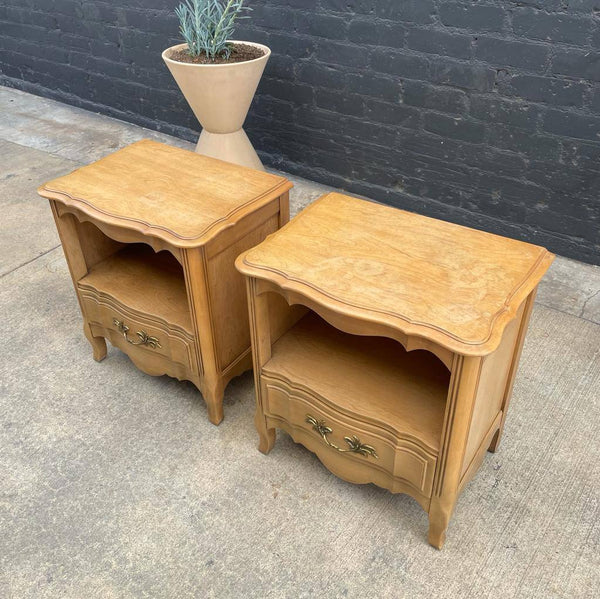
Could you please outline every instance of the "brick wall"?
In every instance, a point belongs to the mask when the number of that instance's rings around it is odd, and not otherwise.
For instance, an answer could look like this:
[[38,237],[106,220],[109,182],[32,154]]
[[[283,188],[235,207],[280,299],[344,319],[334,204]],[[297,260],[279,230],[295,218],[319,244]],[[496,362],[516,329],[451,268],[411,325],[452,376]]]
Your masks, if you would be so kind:
[[[598,189],[600,166],[600,0],[254,0],[252,18],[238,28],[238,37],[268,44],[274,50],[247,123],[247,130],[265,163],[403,208],[546,245],[558,253],[600,264],[600,203]],[[179,41],[172,10],[177,0],[0,0],[0,82],[193,139],[198,127],[159,56],[164,48]]]

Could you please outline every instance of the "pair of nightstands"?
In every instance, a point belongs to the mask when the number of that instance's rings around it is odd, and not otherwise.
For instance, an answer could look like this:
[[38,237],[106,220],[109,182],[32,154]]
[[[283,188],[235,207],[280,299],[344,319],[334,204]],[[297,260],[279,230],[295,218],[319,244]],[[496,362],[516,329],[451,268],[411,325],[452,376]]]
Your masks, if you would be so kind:
[[[82,310],[85,332],[99,360],[106,354],[105,337],[128,354],[143,371],[192,380],[204,394],[212,423],[221,421],[223,389],[229,379],[250,367],[250,334],[252,341],[257,406],[255,420],[263,453],[272,450],[277,427],[315,453],[330,471],[353,483],[370,483],[413,496],[430,515],[429,542],[441,548],[458,494],[479,467],[487,450],[495,450],[501,435],[536,288],[554,257],[545,249],[337,194],[324,196],[279,230],[288,220],[288,180],[231,165],[151,142],[141,142],[42,187],[39,193],[50,199]],[[235,267],[246,277],[248,308],[242,276]]]

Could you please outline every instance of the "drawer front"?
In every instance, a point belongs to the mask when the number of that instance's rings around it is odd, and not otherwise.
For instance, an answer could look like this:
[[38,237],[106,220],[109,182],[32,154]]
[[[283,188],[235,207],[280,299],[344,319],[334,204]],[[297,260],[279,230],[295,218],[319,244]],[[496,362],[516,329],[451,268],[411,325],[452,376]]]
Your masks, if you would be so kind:
[[178,372],[190,371],[194,374],[198,372],[194,341],[185,332],[172,329],[153,319],[150,315],[146,316],[136,315],[112,298],[99,296],[92,292],[80,290],[81,297],[85,314],[94,335],[106,337],[116,346],[129,355],[137,363],[145,359],[157,364],[165,362],[156,359],[161,357],[172,363],[180,365]]
[[[291,428],[290,432],[294,437],[294,431],[301,433],[301,440],[309,436],[311,446],[337,454],[342,454],[348,459],[358,461],[362,470],[367,466],[374,471],[383,471],[397,481],[408,484],[424,496],[430,496],[436,464],[436,458],[409,438],[399,437],[389,430],[381,428],[370,422],[363,422],[328,405],[318,397],[305,390],[293,387],[286,381],[262,374],[261,378],[263,393],[263,409],[266,416],[271,418],[285,429]],[[374,482],[380,485],[381,476],[374,475],[371,479],[360,482]],[[382,485],[395,491],[394,485]]]

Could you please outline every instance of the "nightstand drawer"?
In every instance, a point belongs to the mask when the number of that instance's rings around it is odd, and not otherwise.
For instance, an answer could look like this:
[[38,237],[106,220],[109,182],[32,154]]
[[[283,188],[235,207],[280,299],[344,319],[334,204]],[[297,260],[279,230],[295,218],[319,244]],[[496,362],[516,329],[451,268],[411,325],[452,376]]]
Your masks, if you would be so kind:
[[[135,314],[112,297],[81,289],[81,296],[84,311],[94,335],[106,337],[135,361],[137,356],[145,359],[154,356],[156,374],[167,373],[177,377],[177,364],[197,374],[194,341],[186,332],[178,327],[170,327],[151,316]],[[168,362],[173,363],[174,369],[169,369]]]
[[360,464],[364,480],[354,482],[380,482],[382,471],[396,482],[409,484],[424,496],[430,496],[437,458],[413,439],[383,425],[361,419],[360,415],[343,413],[321,397],[305,389],[301,389],[282,379],[262,374],[261,379],[264,392],[264,412],[266,417],[279,427],[286,429],[297,440],[318,453],[321,459],[351,460],[348,477],[352,478],[357,475],[356,465]]

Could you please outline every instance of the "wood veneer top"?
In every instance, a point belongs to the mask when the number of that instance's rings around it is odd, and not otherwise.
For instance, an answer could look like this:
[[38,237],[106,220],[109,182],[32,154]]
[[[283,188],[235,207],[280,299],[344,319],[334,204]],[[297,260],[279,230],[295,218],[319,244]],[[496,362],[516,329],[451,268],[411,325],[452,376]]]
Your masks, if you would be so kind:
[[505,326],[514,316],[521,303],[535,287],[555,257],[544,248],[332,192],[324,196],[308,207],[288,224],[259,245],[239,257],[236,263],[239,270],[247,275],[272,281],[281,287],[301,294],[329,308],[356,318],[388,325],[408,335],[424,337],[462,355],[487,355],[498,346]]
[[283,177],[243,167],[149,140],[143,140],[132,144],[89,165],[44,184],[37,191],[42,197],[59,201],[105,223],[139,231],[144,234],[160,238],[178,247],[193,247],[204,244],[225,228],[234,224],[249,213],[262,206],[292,187],[291,183]]

